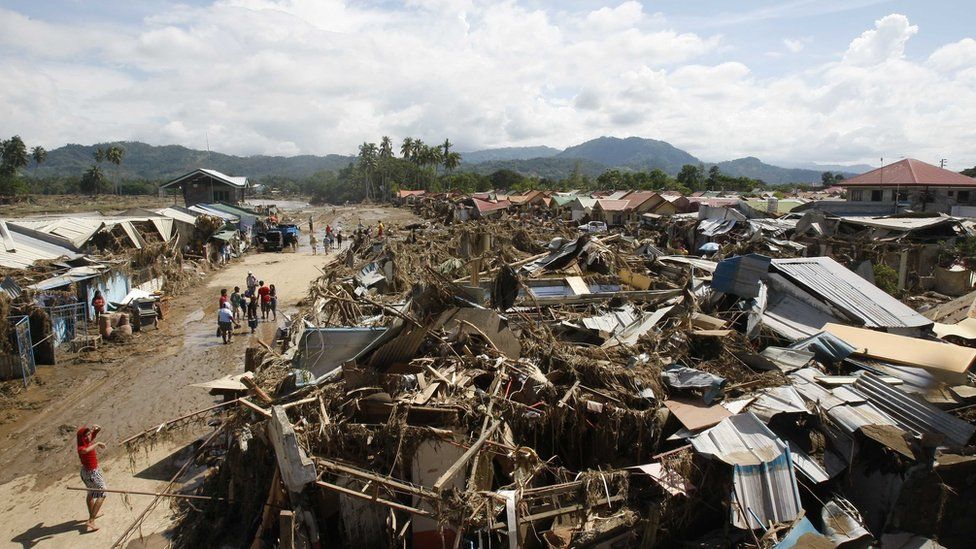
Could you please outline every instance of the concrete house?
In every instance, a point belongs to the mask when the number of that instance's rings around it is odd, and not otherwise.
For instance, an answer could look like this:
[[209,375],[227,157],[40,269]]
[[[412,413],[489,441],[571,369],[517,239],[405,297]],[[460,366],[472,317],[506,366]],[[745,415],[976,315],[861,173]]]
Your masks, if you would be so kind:
[[247,177],[232,177],[211,169],[198,169],[161,185],[161,189],[177,187],[181,190],[187,207],[202,203],[213,203],[220,202],[234,204],[244,202],[245,192],[249,185]]
[[914,159],[905,159],[838,183],[837,185],[847,189],[847,202],[890,207],[892,214],[897,209],[944,213],[966,217],[976,215],[976,179]]

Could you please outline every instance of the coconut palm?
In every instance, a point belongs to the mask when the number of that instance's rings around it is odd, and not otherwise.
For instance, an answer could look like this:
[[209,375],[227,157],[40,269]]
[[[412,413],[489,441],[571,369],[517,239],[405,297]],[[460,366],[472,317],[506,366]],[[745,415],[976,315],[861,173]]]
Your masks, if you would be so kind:
[[372,188],[371,177],[373,172],[376,167],[377,153],[377,147],[375,143],[368,143],[364,142],[359,148],[359,168],[363,171],[365,179],[365,190],[367,199],[372,198]]
[[404,137],[400,150],[402,158],[409,160],[412,154],[414,146],[414,140],[410,137]]
[[460,153],[454,152],[450,152],[443,155],[443,165],[446,170],[450,172],[457,168],[461,162],[461,157]]
[[36,165],[40,165],[46,161],[47,152],[43,147],[38,145],[31,149],[31,155]]
[[117,195],[119,192],[119,188],[118,175],[119,167],[125,155],[125,149],[120,146],[110,146],[105,152],[105,159],[111,163],[116,165],[116,181],[115,188]]

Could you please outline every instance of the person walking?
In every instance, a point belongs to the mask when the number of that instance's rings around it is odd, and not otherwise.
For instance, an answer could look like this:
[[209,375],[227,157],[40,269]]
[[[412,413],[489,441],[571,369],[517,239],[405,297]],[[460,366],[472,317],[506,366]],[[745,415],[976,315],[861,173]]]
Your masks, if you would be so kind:
[[96,319],[105,313],[105,300],[101,294],[100,290],[95,290],[93,298],[91,304],[94,310],[94,314]]
[[309,243],[311,247],[312,252],[312,256],[317,254],[317,240],[314,234],[315,233],[311,233],[309,239]]
[[232,339],[234,324],[233,314],[229,303],[224,303],[218,311],[218,333],[222,338],[224,344],[229,344]]
[[107,486],[98,464],[97,450],[107,447],[101,442],[94,442],[101,430],[100,426],[95,425],[91,427],[83,426],[76,432],[76,448],[81,463],[80,476],[87,490],[86,501],[88,512],[88,519],[86,523],[86,532],[96,532],[99,528],[95,523],[96,519],[101,516],[99,512],[105,500]]
[[259,281],[260,286],[257,291],[257,295],[259,296],[261,305],[262,319],[267,320],[269,311],[270,301],[270,289],[265,285],[264,281]]
[[313,219],[311,215],[310,214],[308,222],[309,232],[311,234],[314,232],[313,227]]
[[220,295],[218,305],[218,309],[222,308],[229,303],[229,299],[228,292],[226,288],[222,288],[220,291]]
[[242,315],[242,309],[244,308],[243,299],[241,295],[239,286],[235,286],[233,292],[230,297],[230,302],[232,307],[233,317],[236,322]]
[[342,247],[342,244],[343,236],[341,231],[342,230],[338,231],[336,235],[337,245],[337,249],[341,251]]
[[270,284],[269,289],[269,297],[270,299],[269,304],[269,308],[270,312],[273,316],[273,321],[276,321],[276,315],[277,301],[278,301],[276,289],[274,284]]

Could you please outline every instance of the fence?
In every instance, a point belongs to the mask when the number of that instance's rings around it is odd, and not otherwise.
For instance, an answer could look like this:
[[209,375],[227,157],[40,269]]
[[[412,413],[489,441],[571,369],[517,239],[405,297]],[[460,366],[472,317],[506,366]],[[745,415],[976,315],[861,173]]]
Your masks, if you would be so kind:
[[36,366],[34,360],[29,321],[28,316],[16,316],[9,318],[11,325],[10,339],[14,353],[0,355],[0,379],[14,379],[21,376],[26,388],[30,379],[36,373]]
[[77,348],[88,344],[89,328],[87,313],[87,305],[84,301],[47,307],[45,309],[50,319],[52,327],[52,336],[54,340],[54,346],[58,347],[65,343],[69,343],[73,352],[80,349]]

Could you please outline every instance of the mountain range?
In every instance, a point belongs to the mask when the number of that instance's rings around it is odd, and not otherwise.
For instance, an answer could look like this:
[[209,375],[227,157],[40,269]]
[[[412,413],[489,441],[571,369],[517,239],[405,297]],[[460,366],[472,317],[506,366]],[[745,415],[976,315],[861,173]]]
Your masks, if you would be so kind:
[[[601,137],[561,150],[546,146],[497,148],[462,153],[462,163],[459,169],[486,174],[502,169],[514,170],[524,175],[560,179],[566,178],[575,170],[594,178],[608,169],[637,171],[659,169],[675,176],[684,164],[703,165],[706,169],[716,164],[723,174],[736,177],[743,176],[762,180],[770,184],[797,183],[820,184],[822,171],[840,171],[834,166],[822,166],[818,169],[782,167],[766,164],[754,156],[716,163],[703,162],[691,154],[664,141],[634,137],[623,138]],[[191,149],[177,145],[155,146],[140,142],[119,142],[91,145],[70,144],[50,151],[45,164],[27,169],[28,175],[39,177],[57,176],[62,177],[79,176],[92,164],[92,154],[98,146],[119,145],[127,151],[121,166],[106,165],[105,170],[114,178],[165,181],[179,176],[200,167],[207,167],[232,175],[243,175],[257,179],[271,176],[302,178],[323,170],[337,171],[356,161],[354,156],[330,154],[324,156],[306,155],[287,157],[258,155],[245,157]],[[842,171],[848,178],[871,167],[855,166],[851,171]]]

